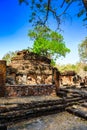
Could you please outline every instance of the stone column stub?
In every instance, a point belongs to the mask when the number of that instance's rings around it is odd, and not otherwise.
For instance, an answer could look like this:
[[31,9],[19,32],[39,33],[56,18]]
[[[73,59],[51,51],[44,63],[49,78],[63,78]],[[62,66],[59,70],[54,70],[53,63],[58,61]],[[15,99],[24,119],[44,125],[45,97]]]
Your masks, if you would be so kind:
[[6,96],[5,95],[5,88],[6,74],[6,61],[4,60],[0,60],[0,97]]

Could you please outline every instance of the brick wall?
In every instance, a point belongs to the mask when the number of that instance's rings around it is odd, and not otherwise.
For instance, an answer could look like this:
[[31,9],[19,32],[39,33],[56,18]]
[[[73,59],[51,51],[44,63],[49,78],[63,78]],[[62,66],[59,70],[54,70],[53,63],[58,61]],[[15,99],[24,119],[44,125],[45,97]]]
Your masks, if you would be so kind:
[[51,95],[55,95],[55,86],[51,84],[52,85],[48,85],[44,84],[46,85],[13,85],[5,86],[5,96],[11,97],[12,95],[12,97],[15,96],[13,97],[17,96],[15,97],[19,96],[17,97],[22,96],[36,96]]

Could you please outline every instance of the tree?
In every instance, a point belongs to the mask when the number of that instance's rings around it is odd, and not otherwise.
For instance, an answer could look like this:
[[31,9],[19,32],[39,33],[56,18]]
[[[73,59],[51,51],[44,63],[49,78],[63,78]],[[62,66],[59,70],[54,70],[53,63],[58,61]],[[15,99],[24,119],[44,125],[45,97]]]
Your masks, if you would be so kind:
[[4,55],[2,59],[2,60],[6,60],[6,61],[8,65],[10,63],[13,56],[16,56],[17,51],[13,52],[10,51]]
[[85,66],[84,66],[83,70],[86,71],[87,71],[87,65]]
[[[32,22],[34,26],[39,25],[47,25],[47,24],[49,21],[49,17],[52,16],[53,16],[53,17],[56,21],[58,26],[58,30],[61,23],[64,18],[65,17],[69,17],[68,11],[69,13],[68,9],[72,7],[70,6],[75,6],[75,3],[77,8],[77,9],[75,13],[79,17],[85,14],[86,14],[83,19],[83,21],[87,20],[87,0],[60,0],[62,1],[58,0],[30,0],[32,1],[26,0],[19,0],[20,5],[23,1],[24,2],[28,5],[29,5],[30,8],[29,8],[31,11],[31,15],[29,21],[30,22]],[[73,14],[73,11],[72,12]]]
[[79,54],[80,58],[81,61],[85,63],[87,63],[87,36],[84,41],[83,40],[81,44],[79,44],[78,49]]
[[57,69],[58,67],[59,71],[63,72],[66,71],[76,71],[74,72],[78,71],[76,69],[76,65],[72,64],[67,64],[65,65],[57,65]]
[[33,52],[43,56],[49,57],[49,58],[57,60],[55,59],[61,56],[65,56],[67,52],[68,54],[70,51],[65,45],[63,37],[60,33],[59,35],[58,33],[51,30],[46,26],[42,27],[44,26],[37,26],[32,30],[30,30],[28,35],[30,35],[28,36],[34,40],[34,42],[32,50]]

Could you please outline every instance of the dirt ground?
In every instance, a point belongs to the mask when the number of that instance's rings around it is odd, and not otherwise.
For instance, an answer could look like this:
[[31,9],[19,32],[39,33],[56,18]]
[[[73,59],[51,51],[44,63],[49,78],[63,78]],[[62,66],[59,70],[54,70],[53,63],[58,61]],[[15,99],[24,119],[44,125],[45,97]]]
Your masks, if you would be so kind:
[[17,124],[7,128],[9,129],[7,130],[87,130],[87,121],[73,115],[66,112],[62,112],[62,113],[55,114],[46,116],[41,116],[43,117],[36,118],[22,122]]

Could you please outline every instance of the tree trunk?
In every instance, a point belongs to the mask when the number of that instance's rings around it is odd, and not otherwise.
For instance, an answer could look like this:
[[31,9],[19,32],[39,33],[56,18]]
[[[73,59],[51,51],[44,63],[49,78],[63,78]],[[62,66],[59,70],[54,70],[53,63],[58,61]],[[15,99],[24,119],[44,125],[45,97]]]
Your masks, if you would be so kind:
[[87,0],[82,0],[84,5],[87,11]]

